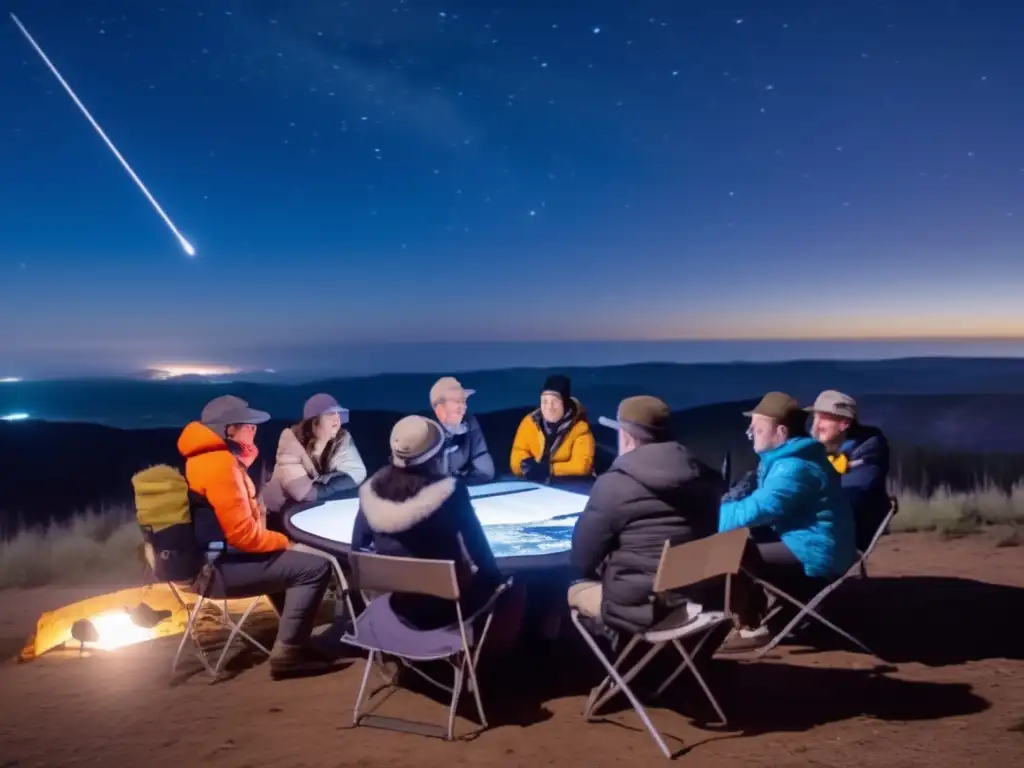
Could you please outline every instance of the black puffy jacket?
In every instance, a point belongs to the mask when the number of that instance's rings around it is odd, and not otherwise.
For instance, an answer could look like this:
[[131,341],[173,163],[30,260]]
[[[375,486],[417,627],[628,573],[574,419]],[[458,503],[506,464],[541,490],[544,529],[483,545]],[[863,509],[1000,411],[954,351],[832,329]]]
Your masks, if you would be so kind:
[[717,531],[719,505],[724,486],[722,475],[692,457],[684,446],[675,441],[643,445],[616,458],[609,470],[596,480],[586,507],[574,529],[572,540],[571,565],[583,578],[600,580],[603,584],[602,621],[611,627],[633,633],[642,631],[655,622],[655,607],[651,600],[653,582],[665,542],[677,544],[705,537]]

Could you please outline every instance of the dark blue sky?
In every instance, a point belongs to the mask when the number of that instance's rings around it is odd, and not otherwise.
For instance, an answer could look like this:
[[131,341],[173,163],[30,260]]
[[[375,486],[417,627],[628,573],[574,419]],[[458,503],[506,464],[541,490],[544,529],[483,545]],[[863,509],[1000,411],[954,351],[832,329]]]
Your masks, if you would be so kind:
[[971,335],[1023,336],[1024,228],[1024,5],[992,2],[776,2],[384,0],[151,0],[15,0],[9,4],[199,253],[193,261],[177,242],[5,13],[0,22],[0,291],[1,355],[16,361],[76,354],[154,363],[167,359],[228,360],[236,350],[380,341]]

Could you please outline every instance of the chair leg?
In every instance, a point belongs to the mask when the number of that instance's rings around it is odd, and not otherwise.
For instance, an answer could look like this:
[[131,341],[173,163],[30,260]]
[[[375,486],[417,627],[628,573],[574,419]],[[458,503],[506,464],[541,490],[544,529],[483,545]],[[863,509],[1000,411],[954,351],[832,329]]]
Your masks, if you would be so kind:
[[176,672],[186,643],[191,641],[194,647],[192,651],[209,673],[215,677],[217,673],[209,661],[199,642],[196,632],[196,623],[202,608],[208,600],[200,594],[189,613],[189,617],[175,656],[172,662],[172,675]]
[[805,616],[811,616],[870,655],[878,658],[876,654],[868,648],[860,641],[814,610],[831,591],[823,591],[805,605],[776,589],[762,582],[763,586],[770,588],[787,599],[799,608],[797,615],[778,633],[770,641],[758,651],[755,658],[762,658],[780,643]]
[[479,685],[477,681],[475,665],[476,665],[476,657],[467,652],[463,655],[465,656],[464,665],[468,673],[468,678],[467,683],[473,693],[481,723],[483,729],[489,728],[482,702]]
[[[592,689],[585,707],[584,713],[584,717],[589,719],[598,706],[599,702],[602,703],[606,700],[606,687],[611,686],[614,681],[610,676],[605,676],[597,686]],[[629,641],[617,657],[613,665],[618,670],[629,655],[640,641],[640,637],[635,634]]]
[[[715,696],[714,696],[706,682],[694,663],[692,655],[688,653],[680,640],[676,639],[672,643],[685,661],[681,669],[689,668],[695,678],[715,710],[720,719],[720,725],[727,725],[727,719]],[[711,631],[705,633],[698,644],[694,647],[694,654],[698,653],[705,641],[710,636]]]
[[455,678],[453,686],[452,695],[449,711],[447,726],[447,740],[453,740],[454,734],[454,726],[457,708],[464,682],[464,673],[466,652],[462,652],[462,658],[458,665],[453,665],[455,670]]
[[215,677],[220,674],[228,653],[239,633],[247,640],[269,655],[269,651],[243,631],[242,627],[261,598],[253,599],[237,622],[230,618],[227,598],[223,602],[223,606],[218,606],[221,610],[224,623],[230,630],[229,635],[220,654],[214,670]]
[[358,726],[360,717],[360,711],[367,686],[371,668],[375,666],[375,659],[376,651],[370,651],[366,661],[360,687],[354,707],[353,712],[353,726]]
[[[664,642],[657,644],[653,644],[641,658],[622,675],[621,668],[618,664],[614,665],[621,675],[621,681],[629,685],[636,677],[665,646]],[[592,713],[604,705],[620,692],[620,686],[616,683],[609,687],[609,689],[594,705],[592,709]]]
[[693,664],[692,657],[699,653],[704,644],[718,626],[716,625],[707,628],[701,636],[699,640],[689,654],[681,652],[685,647],[680,640],[673,640],[672,643],[681,654],[683,661],[670,676],[665,679],[660,687],[656,690],[655,697],[659,696],[685,671],[687,667]]
[[605,669],[609,676],[613,678],[627,697],[648,731],[665,757],[671,759],[672,755],[661,735],[650,720],[645,709],[611,663],[607,659],[601,651],[595,640],[591,637],[585,628],[579,623],[577,611],[573,610],[570,615],[573,622],[594,654]]

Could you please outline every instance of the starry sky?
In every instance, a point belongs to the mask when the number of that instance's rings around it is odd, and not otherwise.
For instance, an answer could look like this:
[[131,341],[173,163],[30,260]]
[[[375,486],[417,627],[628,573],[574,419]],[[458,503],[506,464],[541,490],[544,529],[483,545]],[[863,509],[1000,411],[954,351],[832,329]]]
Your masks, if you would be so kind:
[[325,349],[344,343],[977,336],[1023,337],[1024,239],[1024,5],[987,0],[707,2],[592,0],[89,0],[9,0],[3,10],[16,13],[198,253],[190,258],[6,14],[0,20],[0,324],[0,360],[115,358],[139,366],[171,359],[222,361],[282,348]]

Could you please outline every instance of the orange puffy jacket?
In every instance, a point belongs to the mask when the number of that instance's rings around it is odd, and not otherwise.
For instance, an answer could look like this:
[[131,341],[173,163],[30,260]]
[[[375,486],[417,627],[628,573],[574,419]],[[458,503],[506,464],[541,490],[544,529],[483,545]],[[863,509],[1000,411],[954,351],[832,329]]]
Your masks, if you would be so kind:
[[287,549],[289,541],[282,533],[266,530],[254,485],[240,461],[231,453],[226,442],[209,428],[197,421],[186,426],[178,440],[178,450],[186,460],[185,474],[190,490],[205,497],[215,514],[229,546],[243,552],[264,553]]

